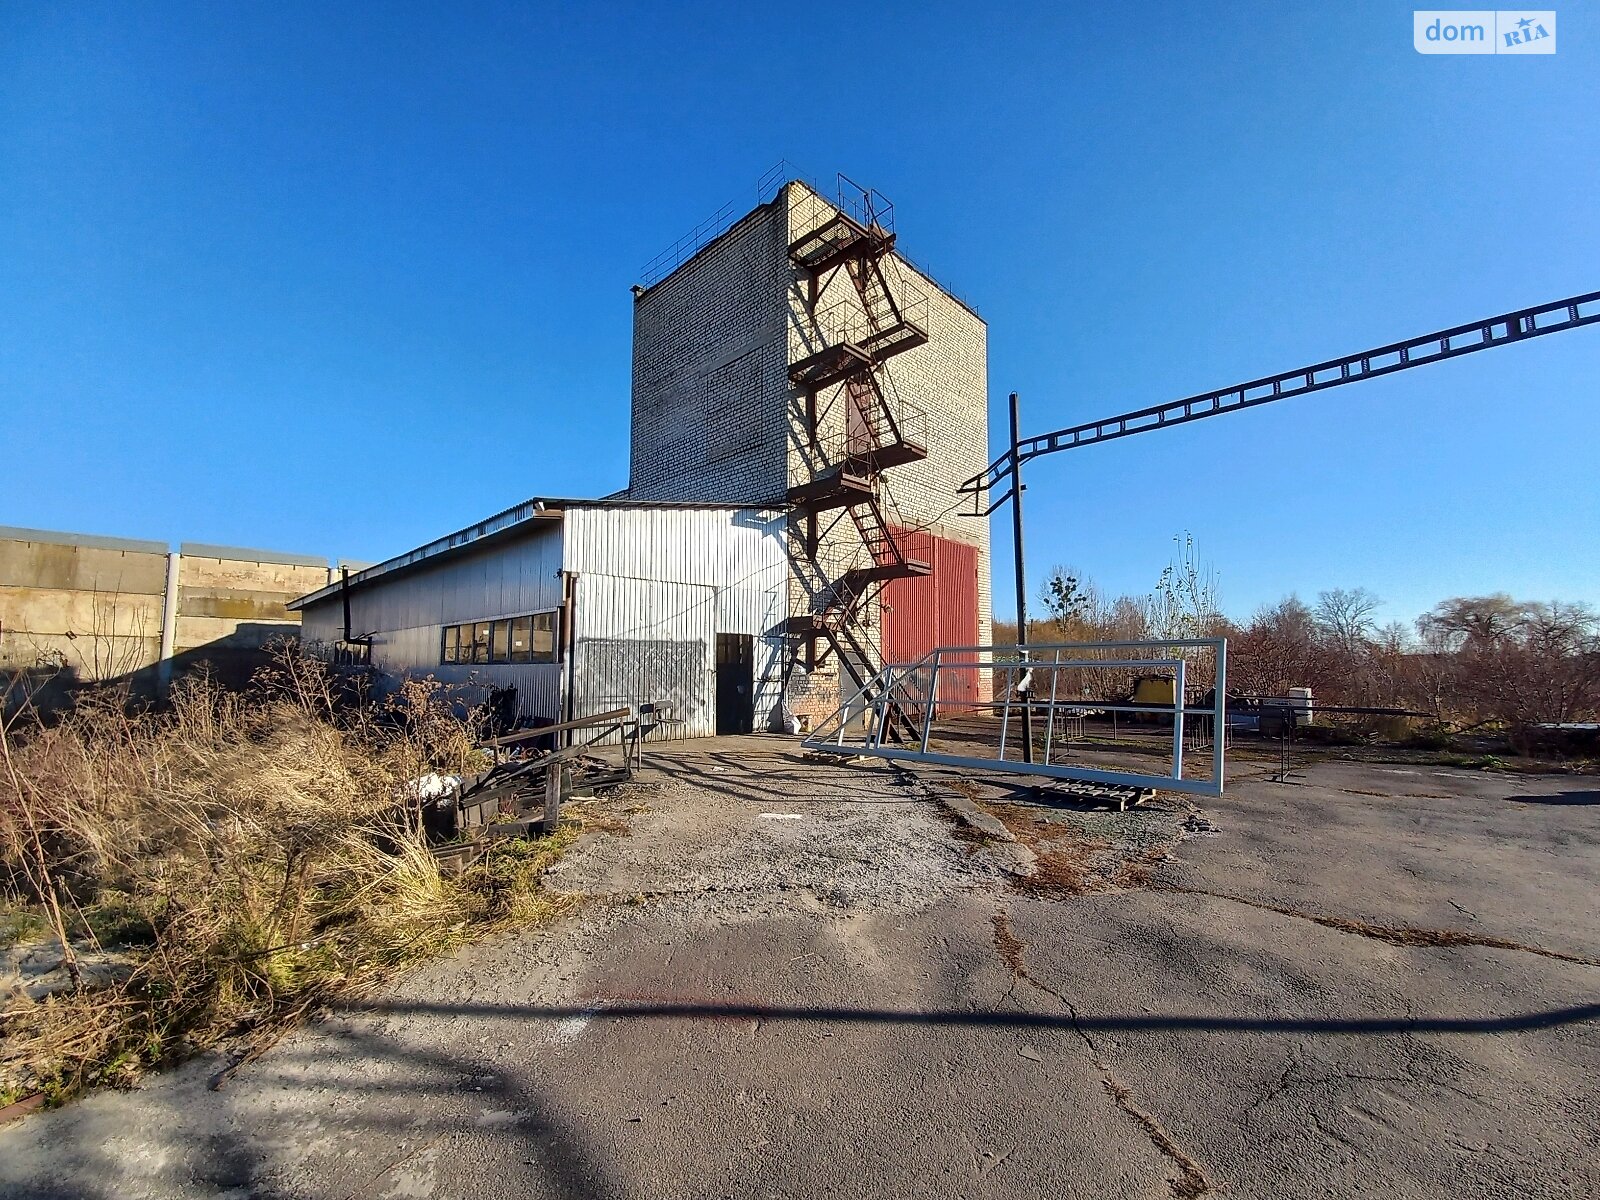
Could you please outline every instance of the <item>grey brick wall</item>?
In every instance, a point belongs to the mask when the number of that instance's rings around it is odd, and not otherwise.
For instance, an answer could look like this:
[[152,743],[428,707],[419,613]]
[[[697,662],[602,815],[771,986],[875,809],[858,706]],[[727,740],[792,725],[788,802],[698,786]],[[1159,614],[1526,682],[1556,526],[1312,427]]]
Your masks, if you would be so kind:
[[635,301],[630,483],[626,494],[634,499],[764,503],[780,498],[786,489],[785,446],[787,431],[783,400],[788,388],[783,343],[783,297],[789,278],[780,205],[761,206]]
[[[809,443],[805,394],[789,386],[787,368],[837,332],[828,325],[859,315],[859,302],[843,271],[836,274],[815,309],[826,314],[820,331],[812,319],[806,283],[787,260],[787,245],[825,220],[832,205],[804,184],[791,181],[774,201],[755,210],[635,301],[630,498],[762,503],[782,496],[789,486],[810,479],[819,465]],[[885,266],[892,287],[926,294],[929,344],[890,359],[886,372],[891,394],[925,412],[926,460],[890,470],[885,477],[905,523],[979,547],[979,639],[989,641],[992,628],[988,521],[961,516],[955,486],[981,471],[988,461],[986,326],[974,313],[896,255]],[[865,565],[865,549],[849,514],[837,509],[820,515],[818,567],[799,561],[804,521],[792,518],[790,536],[795,560],[790,582],[789,612],[807,612],[820,589],[852,565]],[[810,701],[796,706],[823,714],[837,702],[837,677],[832,666],[799,686]],[[843,430],[843,386],[837,385],[816,396],[822,430]]]

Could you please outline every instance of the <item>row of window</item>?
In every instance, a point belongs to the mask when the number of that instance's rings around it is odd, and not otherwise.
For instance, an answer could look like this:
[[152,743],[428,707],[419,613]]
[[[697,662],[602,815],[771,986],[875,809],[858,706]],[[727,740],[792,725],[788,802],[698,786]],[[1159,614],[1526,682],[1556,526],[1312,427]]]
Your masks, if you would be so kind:
[[557,624],[555,612],[543,612],[523,616],[449,626],[443,628],[441,658],[443,664],[503,664],[552,663],[556,661],[555,651]]

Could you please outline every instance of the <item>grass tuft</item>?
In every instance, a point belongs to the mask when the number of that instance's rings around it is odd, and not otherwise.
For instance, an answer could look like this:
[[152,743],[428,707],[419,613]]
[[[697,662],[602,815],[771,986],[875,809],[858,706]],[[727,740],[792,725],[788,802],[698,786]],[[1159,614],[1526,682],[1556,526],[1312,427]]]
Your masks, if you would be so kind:
[[410,683],[384,705],[345,702],[326,667],[290,652],[246,693],[226,692],[201,676],[180,683],[165,714],[130,714],[118,700],[88,696],[53,725],[17,716],[0,729],[0,944],[15,962],[29,946],[59,952],[73,985],[34,999],[19,985],[0,998],[0,1103],[42,1092],[55,1104],[90,1086],[130,1086],[143,1071],[241,1034],[270,1039],[297,1016],[371,986],[416,962],[493,930],[554,919],[575,901],[545,894],[540,877],[580,831],[576,821],[537,841],[494,841],[471,868],[455,876],[442,871],[424,838],[419,812],[401,798],[402,784],[427,770],[464,771],[482,766],[473,735],[431,684]]

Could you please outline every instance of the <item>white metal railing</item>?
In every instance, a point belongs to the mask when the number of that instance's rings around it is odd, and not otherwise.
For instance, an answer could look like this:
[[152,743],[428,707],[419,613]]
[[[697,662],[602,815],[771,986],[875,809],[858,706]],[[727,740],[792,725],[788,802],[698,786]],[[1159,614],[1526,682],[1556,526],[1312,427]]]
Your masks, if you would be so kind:
[[[1225,781],[1226,738],[1211,735],[1226,728],[1226,640],[1221,638],[936,648],[915,663],[890,665],[817,726],[804,745],[819,751],[1212,795],[1221,794]],[[1091,736],[1090,722],[1129,713],[1163,728],[1123,727],[1106,736]],[[1122,760],[1160,752],[1171,765],[1161,774],[1124,767]],[[1170,702],[1139,702],[1138,684],[1152,679],[1170,686]],[[1206,703],[1189,703],[1191,686],[1205,691]],[[1196,778],[1199,763],[1208,769]]]

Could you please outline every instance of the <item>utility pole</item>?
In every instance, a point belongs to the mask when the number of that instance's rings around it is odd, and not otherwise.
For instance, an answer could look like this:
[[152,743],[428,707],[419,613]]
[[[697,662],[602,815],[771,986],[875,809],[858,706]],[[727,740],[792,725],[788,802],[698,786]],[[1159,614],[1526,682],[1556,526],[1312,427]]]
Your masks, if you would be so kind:
[[1009,397],[1010,415],[1012,504],[1017,621],[1017,642],[1022,665],[1018,688],[1023,692],[1023,762],[1033,764],[1033,727],[1031,705],[1031,671],[1027,664],[1028,624],[1023,546],[1022,484],[1020,473],[1021,458],[1017,451],[1020,440],[1020,426],[1018,393],[1012,392]]

